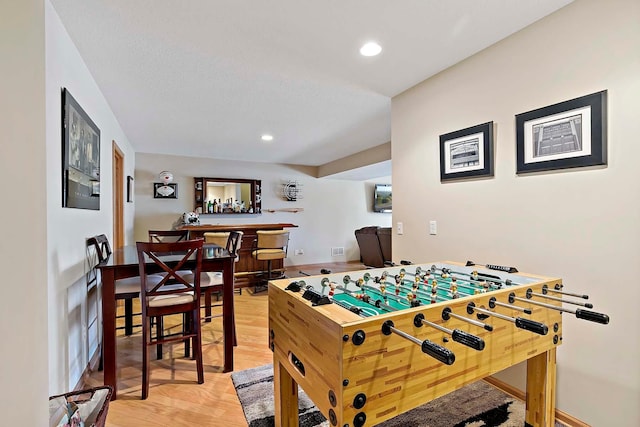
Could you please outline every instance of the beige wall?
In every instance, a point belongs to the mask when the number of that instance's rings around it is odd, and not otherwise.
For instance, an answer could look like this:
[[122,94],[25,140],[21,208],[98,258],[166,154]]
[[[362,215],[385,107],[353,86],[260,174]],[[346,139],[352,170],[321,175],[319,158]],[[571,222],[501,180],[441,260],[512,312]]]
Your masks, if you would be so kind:
[[[607,326],[581,321],[570,315],[564,315],[564,341],[558,352],[557,407],[595,426],[640,426],[640,312],[637,305],[640,295],[633,268],[640,258],[640,182],[637,163],[640,158],[638,103],[640,96],[640,3],[636,0],[597,1],[580,0],[392,99],[392,120],[394,205],[393,222],[404,222],[404,235],[393,237],[395,257],[427,261],[445,259],[514,265],[522,271],[562,277],[567,290],[590,294],[596,310],[611,314],[611,323]],[[517,176],[515,172],[515,114],[603,90],[608,90],[609,166]],[[439,174],[439,135],[489,121],[496,123],[495,152],[495,177],[441,184]],[[523,389],[523,371],[521,366],[500,376]],[[437,220],[439,233],[435,237],[427,234],[428,220]]]
[[[98,234],[107,234],[111,239],[113,226],[112,183],[112,140],[116,142],[125,155],[124,175],[133,175],[135,158],[133,150],[101,92],[64,28],[49,0],[45,2],[46,43],[46,180],[31,197],[39,201],[39,208],[47,212],[47,274],[48,280],[49,394],[56,394],[74,389],[87,365],[89,355],[96,351],[97,343],[97,329],[87,330],[87,301],[85,277],[86,238]],[[61,155],[61,89],[66,87],[101,131],[100,160],[101,193],[99,210],[62,208]],[[134,204],[125,204],[125,219],[126,241],[132,242]]]
[[43,189],[46,180],[45,161],[45,80],[44,9],[42,0],[16,2],[0,1],[0,120],[0,163],[3,176],[2,206],[3,242],[0,246],[0,254],[4,295],[0,300],[0,328],[3,348],[0,361],[0,383],[2,387],[0,403],[1,424],[39,426],[48,425],[47,400],[47,364],[46,203],[47,196]]
[[[142,153],[136,153],[135,198],[136,202],[135,225],[135,240],[146,240],[148,229],[169,229],[183,212],[192,211],[194,207],[194,176],[203,176],[219,178],[235,178],[258,179],[262,180],[262,208],[264,213],[260,215],[201,215],[201,222],[230,224],[247,223],[292,223],[298,225],[291,233],[287,264],[298,265],[304,264],[352,260],[359,259],[359,252],[354,234],[355,229],[369,225],[390,226],[392,215],[372,212],[374,182],[352,181],[314,178],[315,168],[286,165],[245,162],[234,162],[212,159]],[[175,200],[153,198],[153,181],[157,182],[158,172],[169,169],[174,175],[174,182],[178,183],[179,198]],[[301,184],[302,198],[295,202],[285,201],[280,194],[281,184],[288,180],[296,180]],[[332,247],[344,247],[345,256],[331,257]],[[289,208],[303,208],[299,213],[293,213],[280,211]],[[305,255],[295,255],[295,249],[303,249]],[[384,177],[379,182],[389,182],[390,177]],[[277,211],[269,214],[269,208]]]

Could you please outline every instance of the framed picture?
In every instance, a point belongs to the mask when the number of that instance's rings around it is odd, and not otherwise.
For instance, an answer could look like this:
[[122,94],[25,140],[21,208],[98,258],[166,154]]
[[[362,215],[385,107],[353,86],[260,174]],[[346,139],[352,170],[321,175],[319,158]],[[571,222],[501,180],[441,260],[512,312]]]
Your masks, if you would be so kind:
[[440,136],[440,175],[441,181],[464,178],[488,176],[493,176],[493,122],[486,123],[449,133]]
[[521,173],[607,164],[607,137],[606,114],[607,90],[595,93],[516,115],[517,173]]
[[170,183],[166,184],[162,183],[154,183],[154,198],[167,199],[177,199],[177,183]]
[[100,130],[73,97],[65,87],[62,92],[62,207],[100,210]]
[[129,203],[133,202],[133,182],[134,180],[132,176],[127,176],[126,191],[126,201]]

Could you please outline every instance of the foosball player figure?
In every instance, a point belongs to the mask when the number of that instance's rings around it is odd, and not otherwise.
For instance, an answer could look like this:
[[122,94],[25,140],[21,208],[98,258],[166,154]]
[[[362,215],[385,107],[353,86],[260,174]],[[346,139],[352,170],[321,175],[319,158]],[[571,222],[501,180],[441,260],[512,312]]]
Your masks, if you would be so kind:
[[489,286],[488,282],[484,281],[481,283],[482,287],[480,290],[480,293],[485,293],[489,291]]
[[450,286],[450,291],[452,299],[456,299],[459,298],[458,287],[456,282],[455,279],[453,279]]
[[414,284],[412,286],[412,290],[413,298],[416,299],[417,297],[418,289],[418,285],[415,281]]
[[432,286],[431,295],[431,300],[430,298],[431,304],[433,304],[437,302],[437,288],[436,286]]
[[449,271],[445,268],[442,269],[441,277],[445,279],[449,277]]
[[411,307],[417,307],[421,305],[421,302],[415,298],[416,297],[412,294],[407,294],[407,296],[406,297]]
[[478,280],[478,273],[475,269],[471,274],[471,278],[474,280]]
[[328,295],[329,297],[333,297],[336,288],[336,284],[334,282],[330,282],[329,285],[330,290],[329,291]]
[[383,272],[380,278],[380,282],[384,282],[386,281],[388,276],[388,272],[387,271],[383,271]]
[[361,298],[363,302],[368,303],[370,303],[370,296],[367,294],[363,293],[362,295],[361,293]]
[[399,296],[400,294],[401,288],[401,284],[402,280],[401,280],[400,276],[396,276],[395,279],[395,292],[396,296]]
[[386,292],[386,288],[385,284],[381,283],[379,288],[382,296],[386,303],[387,297]]
[[432,293],[435,293],[437,290],[438,284],[436,280],[434,278],[431,282],[431,289]]

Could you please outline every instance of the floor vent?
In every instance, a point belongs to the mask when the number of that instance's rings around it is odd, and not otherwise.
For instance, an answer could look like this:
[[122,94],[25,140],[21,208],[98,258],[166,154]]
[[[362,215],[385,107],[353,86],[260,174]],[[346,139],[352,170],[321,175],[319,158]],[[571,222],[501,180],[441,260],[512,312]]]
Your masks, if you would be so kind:
[[344,254],[344,247],[333,247],[335,248],[331,248],[331,256],[343,256]]

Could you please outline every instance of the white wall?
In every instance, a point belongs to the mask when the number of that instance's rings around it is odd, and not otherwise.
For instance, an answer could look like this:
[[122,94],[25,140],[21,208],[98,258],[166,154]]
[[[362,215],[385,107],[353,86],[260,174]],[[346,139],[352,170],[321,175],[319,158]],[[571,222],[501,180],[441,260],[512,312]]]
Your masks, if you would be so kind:
[[[450,259],[517,266],[521,271],[563,277],[566,290],[590,294],[596,310],[610,314],[611,323],[607,326],[582,321],[565,313],[563,343],[558,352],[557,408],[595,426],[640,426],[640,311],[637,306],[640,296],[634,269],[640,258],[640,182],[637,163],[640,156],[638,106],[640,95],[640,3],[636,0],[596,1],[580,0],[392,99],[392,144],[394,199],[393,222],[403,221],[405,234],[393,239],[395,257],[426,261]],[[515,114],[603,90],[608,90],[608,166],[515,176]],[[489,121],[496,123],[495,152],[495,178],[459,182],[439,183],[439,135]],[[524,389],[523,365],[503,373],[500,377]],[[439,233],[429,237],[427,230],[428,220],[437,220]]]
[[[48,323],[49,349],[49,392],[54,395],[74,388],[87,364],[86,323],[85,239],[96,234],[107,234],[111,240],[113,223],[112,186],[112,140],[116,142],[125,155],[125,175],[133,175],[135,161],[133,149],[114,116],[108,104],[87,68],[49,1],[45,1],[46,40],[46,186],[32,196],[39,201],[40,208],[47,208],[47,244],[49,307]],[[101,191],[100,210],[90,210],[62,208],[61,155],[61,88],[67,88],[101,131],[100,161]],[[125,226],[126,240],[132,243],[133,204],[125,204]]]
[[[355,229],[368,225],[391,226],[391,215],[372,212],[373,194],[373,182],[363,182],[315,178],[311,176],[311,168],[305,167],[247,162],[234,162],[212,159],[162,155],[158,154],[136,153],[135,198],[136,202],[135,225],[135,240],[146,240],[148,229],[168,229],[181,214],[194,209],[194,177],[201,176],[220,178],[235,178],[258,179],[262,180],[262,208],[264,213],[260,215],[201,215],[201,222],[229,224],[292,223],[299,226],[291,229],[288,257],[285,263],[289,265],[329,262],[339,262],[359,259],[359,251],[354,233]],[[157,174],[165,169],[171,171],[178,186],[178,200],[153,198],[153,182],[158,182]],[[302,198],[295,202],[285,201],[278,193],[282,183],[288,180],[297,180],[302,186]],[[295,213],[283,212],[267,213],[268,209],[283,209],[287,208],[303,208],[302,212]],[[345,256],[331,257],[331,247],[345,247]],[[294,249],[304,249],[304,255],[294,255]],[[379,182],[388,182],[390,177],[384,177]]]
[[42,0],[0,1],[0,109],[0,168],[3,178],[2,205],[0,216],[3,227],[3,240],[0,246],[0,261],[4,294],[0,301],[0,334],[3,338],[0,353],[0,383],[2,387],[0,403],[1,425],[48,426],[47,397],[47,328],[46,213],[44,184],[46,179],[45,166],[45,112],[44,9]]

